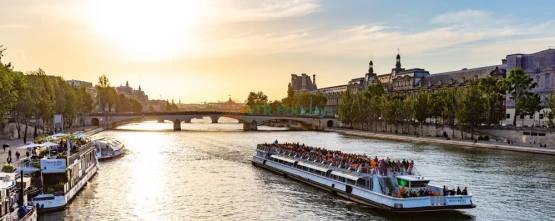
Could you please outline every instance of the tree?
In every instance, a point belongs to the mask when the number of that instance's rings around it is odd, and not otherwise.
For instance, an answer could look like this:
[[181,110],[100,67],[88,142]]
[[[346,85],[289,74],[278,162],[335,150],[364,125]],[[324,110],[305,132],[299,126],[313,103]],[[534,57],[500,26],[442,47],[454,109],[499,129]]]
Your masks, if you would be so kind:
[[[15,105],[12,110],[15,119],[16,127],[18,134],[17,138],[20,139],[21,133],[21,126],[27,124],[27,120],[30,113],[30,101],[31,99],[27,82],[24,75],[20,73],[17,73],[13,76],[14,88],[17,92],[18,96],[18,100],[17,100]],[[26,138],[26,135],[23,136]]]
[[[0,60],[0,119],[0,123],[4,123],[6,118],[5,114],[13,108],[16,104],[19,97],[19,92],[18,90],[23,87],[16,85],[21,83],[22,81],[18,80],[19,77],[13,72],[12,68],[6,65],[2,64]],[[6,50],[5,47],[3,50],[0,44],[0,59],[1,59],[2,52]]]
[[247,106],[258,105],[266,105],[268,102],[268,97],[261,91],[260,91],[256,93],[254,92],[250,92],[248,97],[247,100]]
[[290,107],[293,105],[293,99],[295,95],[293,88],[291,84],[291,83],[288,84],[287,97],[285,98],[283,98],[281,102],[283,103],[283,105]]
[[[441,116],[444,122],[448,124],[452,129],[452,138],[454,138],[455,122],[457,114],[457,110],[461,110],[460,109],[462,105],[460,100],[459,100],[462,95],[462,90],[454,88],[450,88],[437,92],[438,96],[442,101],[439,103],[443,105],[441,113]],[[461,126],[463,124],[458,124]],[[462,134],[462,129],[461,132]]]
[[422,125],[428,117],[430,117],[429,95],[424,91],[421,89],[416,95],[414,101],[413,99],[412,105],[413,115],[415,119],[419,121],[421,132],[420,134],[423,134],[423,127]]
[[464,125],[470,126],[471,132],[471,139],[474,139],[474,128],[480,123],[484,122],[484,113],[486,109],[486,103],[482,93],[478,88],[478,82],[473,80],[469,84],[466,89],[466,92],[462,98],[462,107],[456,112],[458,113],[457,118],[461,127]]
[[323,110],[325,107],[327,102],[327,98],[326,96],[321,94],[316,94],[305,93],[301,94],[295,94],[293,100],[292,105],[299,107],[307,108],[311,107],[313,108],[317,107]]
[[352,111],[352,107],[354,99],[354,95],[351,91],[349,87],[343,94],[341,97],[340,104],[338,110],[338,120],[346,124],[351,124],[352,127],[353,118],[354,118]]
[[379,82],[368,85],[368,86],[365,90],[361,92],[366,99],[367,100],[366,109],[367,113],[367,117],[368,123],[372,122],[376,122],[375,127],[376,132],[377,130],[377,122],[379,119],[381,115],[381,106],[382,100],[384,93],[384,88],[380,81]]
[[533,79],[526,75],[526,73],[520,68],[515,68],[510,71],[509,76],[505,80],[503,84],[504,88],[507,90],[510,95],[510,99],[514,102],[515,106],[515,114],[513,117],[513,125],[516,125],[516,116],[522,114],[517,111],[523,108],[517,107],[523,103],[518,101],[527,95],[533,88],[537,87],[537,83],[534,82]]
[[528,114],[532,116],[535,123],[535,113],[540,111],[544,108],[541,105],[541,99],[539,95],[534,93],[527,93],[521,100],[520,98],[518,105],[514,105],[519,108],[519,113]]
[[554,118],[555,120],[555,91],[548,95],[548,97],[545,102],[547,106],[548,106],[550,110],[544,112],[546,116],[548,119],[548,127],[551,128],[555,127]]
[[478,88],[484,95],[486,100],[487,106],[488,120],[489,118],[488,124],[492,124],[501,121],[502,115],[496,114],[493,112],[497,109],[501,109],[503,102],[504,86],[502,81],[499,80],[490,76],[485,77],[487,78],[481,78],[478,83]]

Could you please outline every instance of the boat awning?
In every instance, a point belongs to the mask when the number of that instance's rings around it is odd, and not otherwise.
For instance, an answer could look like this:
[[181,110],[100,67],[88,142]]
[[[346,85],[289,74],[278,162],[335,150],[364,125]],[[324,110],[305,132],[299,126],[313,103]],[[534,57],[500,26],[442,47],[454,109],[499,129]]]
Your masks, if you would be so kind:
[[332,171],[331,174],[334,175],[346,178],[346,179],[350,179],[356,181],[362,177],[360,177],[352,175],[337,171]]
[[271,155],[271,158],[273,158],[287,162],[291,163],[295,163],[296,161],[293,159],[288,158],[280,156],[275,155]]
[[322,167],[302,162],[298,162],[297,165],[299,165],[309,168],[323,172],[326,172],[330,170],[327,168]]

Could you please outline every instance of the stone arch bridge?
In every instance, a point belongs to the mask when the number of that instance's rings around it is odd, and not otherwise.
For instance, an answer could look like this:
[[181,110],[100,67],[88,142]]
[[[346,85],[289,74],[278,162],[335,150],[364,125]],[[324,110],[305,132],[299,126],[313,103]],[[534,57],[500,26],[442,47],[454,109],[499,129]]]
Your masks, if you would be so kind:
[[238,120],[238,121],[243,123],[243,130],[257,130],[257,126],[263,122],[274,120],[287,120],[297,122],[305,129],[312,130],[324,130],[325,128],[338,126],[338,120],[333,116],[313,116],[303,115],[299,116],[293,115],[252,115],[244,113],[210,112],[185,111],[187,112],[164,112],[142,113],[97,113],[88,115],[85,120],[87,126],[101,126],[107,128],[114,128],[120,125],[134,122],[147,121],[155,121],[162,122],[166,120],[174,122],[174,130],[181,130],[181,122],[190,123],[192,119],[207,117],[211,117],[212,123],[218,123],[218,119],[221,117],[226,117]]

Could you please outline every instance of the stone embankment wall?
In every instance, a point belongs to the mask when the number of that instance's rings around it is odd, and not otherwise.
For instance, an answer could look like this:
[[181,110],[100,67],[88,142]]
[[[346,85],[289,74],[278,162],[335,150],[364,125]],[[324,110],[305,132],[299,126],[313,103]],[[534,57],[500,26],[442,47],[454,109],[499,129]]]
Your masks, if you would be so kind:
[[[510,127],[512,128],[496,127],[476,127],[474,133],[474,139],[476,139],[480,136],[488,136],[490,140],[497,141],[506,142],[509,137],[514,142],[527,143],[534,142],[537,144],[542,143],[550,145],[555,145],[555,136],[546,128],[533,128],[529,127],[523,128]],[[400,134],[419,134],[419,136],[424,136],[441,137],[444,132],[452,139],[453,129],[449,126],[444,126],[433,124],[423,124],[421,130],[420,125],[415,125],[417,126],[407,124],[403,125],[387,125],[382,120],[372,125],[368,129],[366,124],[362,125],[354,123],[353,128],[374,131],[395,133],[395,131]],[[454,139],[461,139],[470,139],[471,135],[470,130],[465,130],[461,137],[461,132],[458,128],[454,128]]]

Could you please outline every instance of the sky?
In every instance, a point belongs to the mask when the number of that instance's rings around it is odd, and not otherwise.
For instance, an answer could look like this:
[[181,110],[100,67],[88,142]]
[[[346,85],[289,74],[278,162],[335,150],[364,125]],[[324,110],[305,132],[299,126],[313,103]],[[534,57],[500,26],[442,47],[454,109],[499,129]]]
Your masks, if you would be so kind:
[[145,1],[135,0],[92,0],[88,1],[60,0],[43,1],[39,0],[14,1],[0,0],[0,44],[7,48],[1,62],[12,62],[16,70],[26,72],[42,68],[47,74],[97,83],[99,75],[106,74],[112,86],[124,85],[127,80],[132,87],[140,87],[153,99],[166,99],[190,103],[222,101],[229,98],[245,101],[250,91],[263,91],[271,101],[285,97],[291,74],[315,74],[318,88],[346,84],[350,79],[364,76],[368,69],[368,60],[373,59],[375,73],[387,74],[395,65],[395,56],[399,51],[403,68],[423,68],[434,73],[499,64],[506,55],[517,53],[531,53],[555,47],[555,1],[433,1],[376,1],[262,0]]

